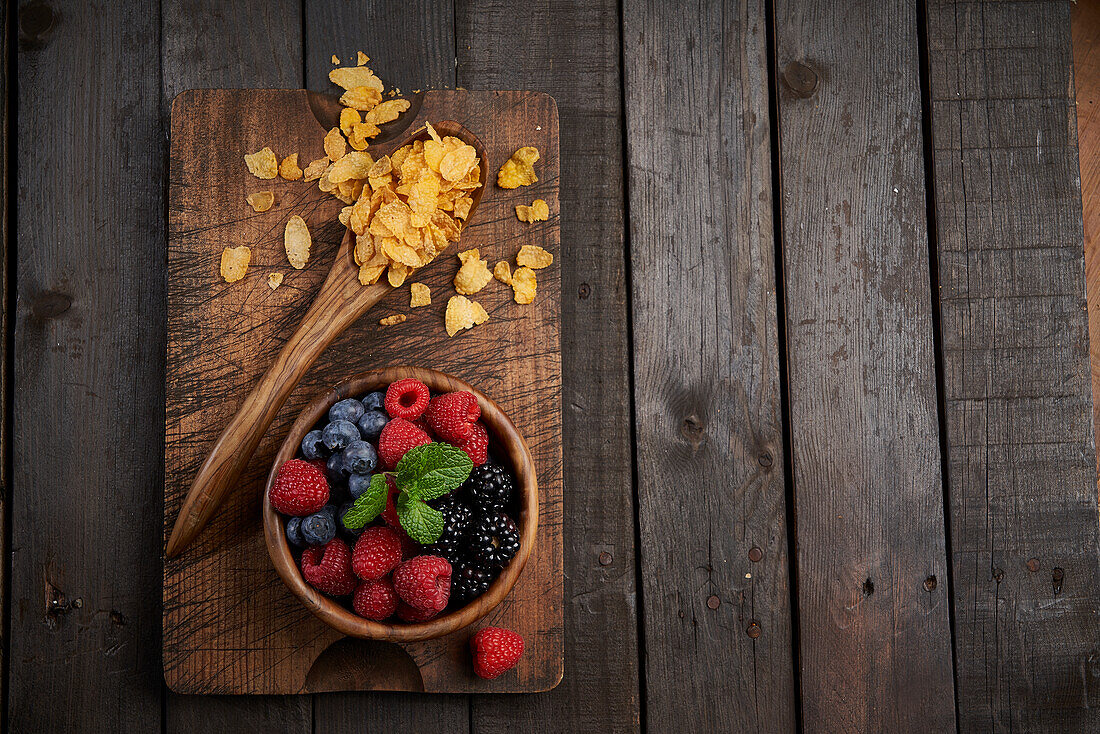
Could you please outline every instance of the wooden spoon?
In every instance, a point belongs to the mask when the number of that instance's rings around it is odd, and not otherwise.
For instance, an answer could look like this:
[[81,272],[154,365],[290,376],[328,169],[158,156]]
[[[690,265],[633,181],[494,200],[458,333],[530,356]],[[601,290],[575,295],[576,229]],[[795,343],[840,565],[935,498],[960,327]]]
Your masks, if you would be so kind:
[[[355,234],[347,230],[327,277],[298,327],[220,435],[195,477],[168,541],[165,555],[170,559],[184,550],[201,530],[238,480],[260,441],[289,395],[323,350],[350,325],[393,289],[384,278],[374,285],[363,287],[358,280],[358,267],[354,260]],[[478,138],[457,122],[445,121],[433,126],[440,135],[457,137],[475,148],[478,154],[482,185],[472,193],[472,203],[466,223],[472,219],[487,184],[486,152]],[[375,157],[389,154],[406,144],[431,137],[425,127],[405,139],[369,149]]]

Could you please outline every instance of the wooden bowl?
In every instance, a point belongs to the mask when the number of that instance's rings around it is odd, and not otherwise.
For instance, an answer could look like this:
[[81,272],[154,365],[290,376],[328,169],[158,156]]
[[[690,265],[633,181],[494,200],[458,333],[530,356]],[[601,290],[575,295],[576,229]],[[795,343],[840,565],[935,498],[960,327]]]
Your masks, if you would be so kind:
[[[509,593],[520,575],[534,547],[538,521],[538,498],[535,468],[528,446],[505,412],[491,399],[464,381],[434,370],[408,366],[398,366],[358,374],[342,382],[307,405],[293,425],[280,448],[269,473],[262,509],[267,549],[279,575],[291,591],[315,615],[331,627],[351,637],[396,642],[409,642],[436,638],[466,627],[485,616]],[[477,397],[482,411],[481,419],[487,429],[501,459],[507,459],[515,473],[521,510],[515,519],[520,530],[520,547],[516,555],[485,593],[463,607],[426,622],[390,624],[363,619],[305,582],[293,557],[285,535],[284,521],[269,503],[268,495],[280,465],[297,455],[303,438],[327,413],[330,406],[345,398],[360,396],[406,377],[417,378],[435,392],[469,391]]]

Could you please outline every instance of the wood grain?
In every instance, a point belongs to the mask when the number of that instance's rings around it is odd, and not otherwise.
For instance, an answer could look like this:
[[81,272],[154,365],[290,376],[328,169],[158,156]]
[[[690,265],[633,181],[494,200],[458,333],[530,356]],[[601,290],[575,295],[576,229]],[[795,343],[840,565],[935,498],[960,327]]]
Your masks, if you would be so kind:
[[[157,427],[163,422],[164,128],[159,117],[158,14],[138,5],[25,2],[18,9],[17,109],[16,192],[15,310],[11,315],[13,336],[12,471],[9,684],[7,729],[14,732],[75,731],[146,732],[160,722],[162,698],[158,660],[159,490],[162,468]],[[65,104],[58,104],[58,89],[65,89]]]
[[1071,20],[1079,162],[1083,207],[1083,223],[1090,352],[1092,382],[1094,434],[1100,423],[1100,3],[1073,3]]
[[[245,3],[225,3],[214,0],[176,0],[161,4],[161,76],[164,100],[161,111],[167,128],[171,101],[181,92],[194,88],[226,88],[249,87],[293,88],[301,87],[304,74],[302,62],[302,3],[297,0],[273,0],[264,4],[264,12],[259,13]],[[313,705],[310,697],[281,698],[262,696],[213,698],[181,695],[168,691],[165,712],[167,732],[183,732],[187,734],[251,732],[262,722],[280,722],[276,730],[303,734],[312,731]]]
[[[433,306],[412,312],[406,324],[383,329],[379,317],[408,310],[408,289],[396,290],[326,350],[278,416],[245,473],[242,484],[187,553],[166,563],[164,588],[165,674],[174,691],[270,693],[382,688],[466,692],[541,690],[555,685],[561,671],[561,514],[560,374],[558,335],[559,292],[556,265],[539,272],[540,297],[520,310],[505,286],[486,288],[477,298],[491,312],[490,322],[452,339],[446,336],[441,318],[458,260],[447,255],[419,274],[435,295]],[[472,382],[500,403],[524,433],[538,468],[542,503],[537,550],[512,594],[484,620],[514,628],[530,640],[531,652],[513,672],[490,683],[477,680],[468,666],[467,632],[362,656],[360,645],[342,642],[283,588],[264,550],[259,515],[262,481],[287,427],[311,396],[353,373],[388,364],[426,364]],[[173,110],[169,235],[169,326],[166,518],[174,518],[189,480],[223,424],[288,337],[326,273],[344,229],[334,220],[341,203],[301,182],[262,182],[275,188],[280,203],[262,216],[248,210],[243,197],[257,185],[242,172],[240,154],[272,141],[297,140],[304,160],[320,156],[323,131],[311,109],[306,91],[192,92],[177,98]],[[542,196],[551,202],[551,221],[528,227],[514,218],[515,195],[489,188],[461,242],[479,245],[491,261],[515,256],[519,238],[557,252],[557,118],[552,99],[536,93],[476,93],[439,91],[426,93],[406,122],[415,130],[426,119],[452,119],[478,132],[493,170],[518,146],[521,133],[541,148],[544,179],[521,195]],[[281,245],[283,223],[291,213],[303,215],[312,228],[314,243],[310,267],[298,272],[287,267]],[[227,285],[215,276],[222,247],[244,242],[253,247],[253,265],[244,281]],[[370,662],[388,655],[407,666],[393,674]],[[272,292],[265,283],[270,269],[286,273],[283,286]],[[363,669],[347,670],[344,664],[359,660]],[[224,205],[236,201],[242,212]]]
[[[0,295],[3,299],[0,321],[4,342],[0,350],[0,452],[0,559],[4,559],[0,564],[0,618],[3,622],[0,634],[0,701],[7,702],[7,676],[8,646],[7,621],[9,617],[8,592],[10,534],[7,519],[11,499],[9,481],[9,406],[8,402],[9,360],[9,269],[14,253],[14,242],[10,236],[11,227],[9,207],[9,141],[15,124],[9,101],[14,69],[11,61],[9,32],[12,26],[13,10],[9,5],[0,10],[0,64],[4,68],[0,78],[0,122],[3,126],[3,138],[0,142],[0,231]],[[0,720],[6,715],[6,705],[0,702]]]
[[[455,60],[453,3],[419,0],[397,3],[334,3],[321,0],[307,0],[304,4],[306,87],[317,92],[331,89],[327,75],[332,66],[330,57],[334,52],[343,60],[349,60],[361,49],[371,57],[370,65],[385,82],[407,90],[455,87]],[[371,731],[428,731],[467,732],[469,725],[469,701],[467,696],[393,693],[337,693],[315,697],[315,725],[318,731],[364,730]]]
[[797,577],[803,725],[807,731],[950,731],[954,729],[951,643],[926,215],[916,14],[911,3],[846,4],[779,0],[775,6],[786,315],[792,460],[797,531]]
[[[765,3],[697,2],[689,7],[628,2],[623,6],[634,339],[634,386],[646,669],[646,715],[651,730],[794,731],[797,696],[793,667],[785,499],[786,490],[778,357]],[[672,56],[681,60],[654,76],[653,69]]]
[[965,731],[1094,731],[1100,728],[1097,621],[1100,617],[1096,469],[1088,371],[1081,214],[1069,32],[1070,6],[1062,3],[931,3],[927,8],[935,186],[954,589],[959,721]]
[[[522,697],[474,697],[470,722],[477,733],[520,731],[621,732],[640,729],[640,705],[630,427],[629,323],[625,261],[619,17],[617,3],[606,0],[493,0],[456,2],[455,30],[459,85],[473,89],[516,88],[539,90],[555,95],[561,111],[562,351],[564,379],[566,482],[569,492],[562,521],[566,552],[565,597],[566,670],[562,684],[550,693]],[[528,140],[534,140],[538,130],[527,130]]]

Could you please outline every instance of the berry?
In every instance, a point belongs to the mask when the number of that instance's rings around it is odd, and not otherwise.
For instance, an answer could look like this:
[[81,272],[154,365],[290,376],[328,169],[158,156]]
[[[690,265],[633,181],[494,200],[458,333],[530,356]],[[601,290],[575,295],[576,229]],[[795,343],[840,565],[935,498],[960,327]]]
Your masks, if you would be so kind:
[[356,586],[357,580],[351,569],[351,551],[343,540],[334,537],[326,545],[308,548],[302,553],[301,568],[305,581],[318,590],[330,595],[339,596],[352,593]]
[[463,604],[485,593],[498,574],[496,569],[479,563],[472,560],[466,559],[461,561],[455,569],[452,578],[452,594],[451,601]]
[[312,430],[307,433],[303,439],[300,447],[303,457],[308,460],[322,459],[329,453],[322,440],[322,431],[318,430]]
[[361,534],[355,544],[352,559],[352,567],[355,574],[365,580],[382,578],[399,565],[402,558],[401,544],[398,535],[393,529],[386,527],[369,527]]
[[441,534],[435,543],[425,548],[425,552],[446,558],[453,565],[459,561],[465,546],[465,537],[473,519],[473,512],[464,504],[452,495],[447,495],[433,503],[435,508],[442,513],[444,520],[444,526]]
[[363,438],[369,441],[377,441],[383,429],[389,420],[388,415],[380,410],[367,410],[357,422],[357,426]]
[[423,554],[423,547],[409,536],[402,528],[399,527],[394,529],[398,534],[401,542],[402,552],[402,560],[408,560]]
[[399,600],[396,614],[403,621],[412,623],[419,622],[428,621],[437,616],[438,612],[433,610],[422,610],[411,606]]
[[355,440],[343,450],[342,456],[343,466],[350,474],[369,475],[377,465],[378,457],[376,450],[370,443],[360,440]]
[[392,584],[389,579],[365,580],[356,588],[353,598],[353,610],[361,617],[372,620],[381,621],[393,615],[396,611],[399,600]]
[[363,397],[361,401],[366,411],[383,409],[385,397],[385,392],[381,391],[376,391],[370,393]]
[[286,526],[286,535],[288,542],[297,547],[303,547],[307,545],[301,535],[300,526],[302,521],[302,517],[292,517],[288,519]]
[[449,598],[452,567],[446,559],[437,556],[421,555],[404,562],[393,571],[393,583],[399,597],[406,603],[420,610],[438,612],[445,608]]
[[318,459],[309,460],[308,463],[318,468],[321,472],[327,476],[327,458],[316,458]]
[[356,423],[365,411],[363,404],[357,400],[349,398],[340,401],[331,406],[328,413],[329,422],[334,422],[340,420]]
[[408,421],[400,418],[393,418],[383,429],[379,439],[378,452],[385,468],[392,470],[410,448],[431,443],[431,439],[425,432]]
[[467,390],[439,395],[431,400],[424,415],[433,432],[442,440],[457,445],[467,440],[473,431],[473,425],[480,416],[480,407],[475,396]]
[[489,441],[488,433],[484,425],[477,421],[473,426],[470,436],[463,442],[458,444],[458,448],[464,451],[470,458],[475,467],[486,464]]
[[303,519],[300,526],[301,537],[310,545],[324,545],[334,538],[336,530],[336,526],[333,514],[323,508],[322,510]]
[[324,475],[317,467],[303,460],[293,459],[284,463],[279,470],[269,494],[271,505],[282,514],[296,516],[306,516],[318,511],[329,501],[329,487]]
[[510,501],[514,491],[514,482],[512,476],[499,465],[491,464],[484,464],[473,469],[462,489],[472,506],[483,511],[503,508]]
[[413,378],[405,378],[392,383],[386,392],[384,407],[391,417],[412,421],[421,416],[429,404],[429,391],[426,385],[420,381]]
[[434,439],[433,433],[430,427],[427,423],[423,415],[410,422],[425,432],[429,437]]
[[486,627],[475,634],[470,643],[475,674],[484,679],[493,679],[516,665],[524,650],[524,642],[521,636],[508,629],[493,627]]
[[371,481],[371,476],[366,474],[352,474],[348,479],[347,486],[352,500],[356,499],[368,489]]
[[344,518],[347,513],[353,506],[355,502],[345,502],[340,508],[337,514],[337,520],[338,528],[354,538],[364,532],[364,528],[351,529],[347,527],[344,521]]
[[475,523],[469,534],[469,542],[472,556],[483,564],[498,567],[506,565],[518,552],[520,544],[518,528],[513,520],[503,512],[491,511],[480,517]]
[[326,472],[328,477],[332,480],[337,482],[342,481],[348,477],[349,473],[343,459],[343,451],[337,451],[330,456],[326,464]]
[[322,432],[322,440],[325,446],[331,451],[336,451],[344,449],[353,441],[360,440],[361,436],[357,427],[353,422],[338,419],[327,424]]

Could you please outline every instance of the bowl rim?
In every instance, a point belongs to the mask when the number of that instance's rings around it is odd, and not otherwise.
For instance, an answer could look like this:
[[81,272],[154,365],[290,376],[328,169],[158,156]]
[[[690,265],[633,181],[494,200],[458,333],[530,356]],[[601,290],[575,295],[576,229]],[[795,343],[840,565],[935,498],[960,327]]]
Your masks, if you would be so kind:
[[[537,532],[539,509],[537,482],[534,463],[527,443],[503,409],[484,393],[461,379],[433,369],[408,365],[399,365],[362,372],[347,378],[311,400],[301,411],[289,430],[273,460],[265,487],[262,508],[265,541],[270,558],[284,584],[311,612],[332,628],[352,637],[397,642],[411,642],[436,638],[464,628],[483,618],[505,598],[517,581],[534,549]],[[335,402],[367,393],[406,377],[418,378],[436,392],[469,391],[477,397],[482,413],[481,420],[500,445],[515,471],[522,504],[517,523],[520,527],[520,547],[516,555],[486,592],[459,609],[425,622],[391,624],[362,618],[306,583],[291,553],[280,516],[269,503],[269,494],[279,467],[296,456],[303,438]]]

